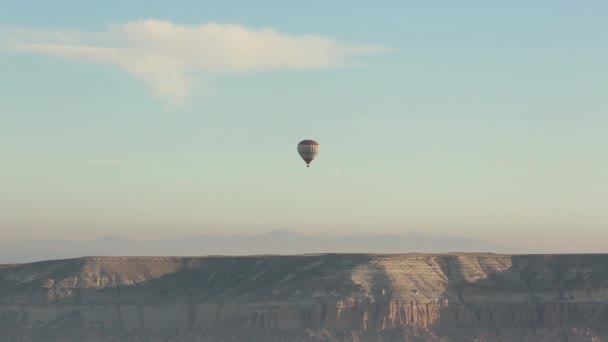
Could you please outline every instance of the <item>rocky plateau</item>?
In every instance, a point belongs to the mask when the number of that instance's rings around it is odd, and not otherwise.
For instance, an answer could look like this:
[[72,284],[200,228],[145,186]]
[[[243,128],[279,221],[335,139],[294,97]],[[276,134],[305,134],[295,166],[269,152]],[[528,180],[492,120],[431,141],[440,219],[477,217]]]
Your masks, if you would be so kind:
[[478,254],[452,253],[448,254],[315,254],[290,256],[128,257],[88,257],[0,266],[0,341],[49,341],[140,342],[181,341],[487,341],[608,341],[608,254],[530,255]]

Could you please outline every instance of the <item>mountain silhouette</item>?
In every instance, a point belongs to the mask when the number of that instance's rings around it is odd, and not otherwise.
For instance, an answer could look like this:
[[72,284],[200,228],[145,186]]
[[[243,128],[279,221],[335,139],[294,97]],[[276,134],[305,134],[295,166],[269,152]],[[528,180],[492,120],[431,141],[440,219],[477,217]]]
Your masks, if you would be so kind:
[[418,232],[412,232],[404,234],[362,234],[333,237],[322,237],[310,235],[304,235],[284,229],[279,229],[256,235],[205,235],[173,240],[131,240],[115,236],[105,236],[90,240],[38,240],[26,241],[0,246],[0,263],[17,263],[95,255],[112,256],[180,256],[230,255],[283,254],[288,255],[314,253],[403,253],[416,252],[427,253],[472,252],[514,253],[521,252],[516,248],[481,240],[445,235],[435,235]]

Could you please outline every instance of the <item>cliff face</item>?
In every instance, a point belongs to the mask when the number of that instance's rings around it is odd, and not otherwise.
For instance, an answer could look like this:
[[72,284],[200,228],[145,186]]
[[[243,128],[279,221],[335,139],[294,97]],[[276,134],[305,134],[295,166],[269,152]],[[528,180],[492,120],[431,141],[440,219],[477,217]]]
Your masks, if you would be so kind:
[[434,341],[608,341],[608,255],[570,255],[416,254],[394,255],[322,254],[321,255],[182,258],[160,257],[92,257],[16,265],[0,266],[0,341]]

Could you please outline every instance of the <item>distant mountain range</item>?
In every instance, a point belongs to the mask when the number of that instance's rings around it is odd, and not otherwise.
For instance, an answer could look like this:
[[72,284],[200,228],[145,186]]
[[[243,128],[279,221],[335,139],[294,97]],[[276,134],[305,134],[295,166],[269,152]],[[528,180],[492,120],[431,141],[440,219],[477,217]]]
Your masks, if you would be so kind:
[[307,236],[285,230],[276,230],[259,235],[233,235],[229,236],[207,235],[171,240],[130,240],[118,237],[102,237],[92,240],[46,240],[24,241],[8,245],[0,245],[0,263],[17,263],[88,256],[192,256],[215,255],[296,254],[319,253],[398,253],[421,252],[426,253],[471,252],[516,253],[522,252],[516,248],[481,240],[442,235],[433,235],[415,232],[399,235],[353,235],[334,237]]

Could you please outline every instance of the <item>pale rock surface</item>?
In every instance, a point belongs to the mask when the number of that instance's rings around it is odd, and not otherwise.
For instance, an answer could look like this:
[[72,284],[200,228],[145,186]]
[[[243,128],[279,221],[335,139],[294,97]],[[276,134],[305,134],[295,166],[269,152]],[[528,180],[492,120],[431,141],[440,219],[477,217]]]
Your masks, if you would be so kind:
[[608,341],[608,255],[397,254],[393,255],[358,254],[320,254],[295,256],[189,257],[92,257],[0,266],[0,341],[152,341],[479,341]]

